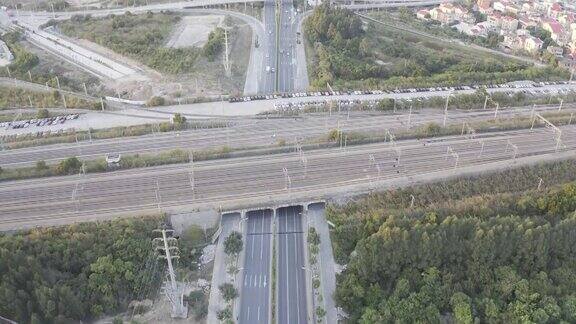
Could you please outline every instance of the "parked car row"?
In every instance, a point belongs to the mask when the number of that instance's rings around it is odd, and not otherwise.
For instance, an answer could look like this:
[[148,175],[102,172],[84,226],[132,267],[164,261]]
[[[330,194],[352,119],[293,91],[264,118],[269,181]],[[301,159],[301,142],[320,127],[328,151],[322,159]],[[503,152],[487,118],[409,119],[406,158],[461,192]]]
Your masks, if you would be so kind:
[[351,95],[359,95],[403,93],[431,92],[436,91],[444,91],[467,90],[478,89],[484,87],[491,89],[500,88],[526,88],[541,87],[549,85],[568,84],[568,81],[548,82],[538,82],[526,81],[528,82],[523,82],[500,84],[476,85],[465,86],[442,87],[414,88],[407,88],[391,90],[367,90],[345,91],[325,91],[307,92],[289,93],[265,95],[246,96],[240,97],[230,97],[228,102],[243,102],[257,100],[264,100],[286,98],[313,97],[328,96]]
[[0,138],[2,142],[12,141],[10,140],[25,138],[30,139],[39,138],[43,138],[55,135],[56,136],[66,134],[73,134],[77,131],[73,127],[65,130],[64,129],[40,131],[32,133],[21,133],[9,135],[1,136]]
[[77,114],[70,114],[68,115],[58,116],[47,118],[38,119],[22,120],[11,122],[4,122],[0,123],[0,128],[10,129],[27,128],[31,126],[46,126],[59,124],[63,124],[69,120],[77,119],[80,116]]

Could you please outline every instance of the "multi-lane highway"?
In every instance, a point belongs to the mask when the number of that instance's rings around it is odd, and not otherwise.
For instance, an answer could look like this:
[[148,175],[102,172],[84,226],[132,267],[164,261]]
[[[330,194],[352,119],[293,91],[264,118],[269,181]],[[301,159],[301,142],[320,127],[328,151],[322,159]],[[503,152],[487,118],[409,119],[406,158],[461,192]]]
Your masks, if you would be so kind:
[[[297,28],[295,12],[292,0],[280,0],[280,3],[278,17],[279,17],[278,26],[279,33],[278,40],[278,70],[279,74],[278,79],[278,91],[282,93],[292,93],[294,90],[295,70],[296,62],[296,26]],[[306,62],[301,63],[306,64]]]
[[257,210],[246,213],[247,220],[246,229],[247,229],[246,242],[244,253],[243,277],[241,290],[240,307],[238,323],[243,324],[265,324],[271,322],[271,283],[272,231],[272,210]]
[[[458,136],[436,139],[425,142],[414,140],[358,146],[345,149],[328,149],[305,152],[197,162],[192,164],[166,166],[105,173],[30,180],[4,183],[0,189],[0,229],[62,223],[102,218],[125,213],[140,213],[161,210],[175,210],[194,207],[214,207],[300,197],[327,197],[347,191],[357,190],[359,185],[392,184],[419,176],[431,176],[442,171],[457,172],[460,168],[473,166],[475,172],[493,164],[493,168],[502,167],[502,162],[510,163],[524,157],[532,159],[559,156],[555,151],[556,143],[550,129],[543,128],[534,131],[524,130],[501,133],[481,134],[473,140]],[[563,134],[563,152],[572,154],[576,149],[576,126],[561,127]],[[448,147],[457,154],[459,158],[447,154]]]
[[[0,151],[0,166],[5,167],[15,167],[35,164],[39,160],[54,162],[73,156],[77,156],[83,159],[103,158],[107,153],[136,154],[153,153],[174,149],[192,150],[196,151],[218,147],[243,148],[272,145],[276,145],[281,138],[291,145],[296,139],[300,141],[328,134],[331,129],[340,129],[345,132],[357,132],[381,134],[387,129],[393,132],[406,130],[409,119],[411,129],[432,122],[442,124],[444,115],[441,111],[431,109],[414,112],[411,116],[405,112],[394,114],[369,113],[334,114],[330,116],[312,116],[295,119],[291,118],[281,119],[239,119],[231,122],[231,127],[223,128],[204,129],[166,133],[158,133],[146,136],[88,141],[83,141],[76,145],[64,144]],[[463,121],[471,122],[481,120],[492,120],[495,112],[489,110],[479,110],[475,111],[450,111],[446,123],[461,125]],[[520,116],[530,117],[532,107],[513,108],[499,111],[499,118],[507,119]],[[556,111],[558,107],[550,105],[536,108],[536,112]],[[565,107],[565,112],[575,112],[576,108]]]
[[265,34],[265,38],[261,46],[265,46],[265,58],[261,65],[263,65],[265,69],[265,86],[263,90],[264,93],[274,93],[276,90],[276,82],[277,68],[276,64],[277,60],[277,46],[276,13],[276,4],[275,0],[264,0],[263,15]]
[[282,324],[303,324],[308,323],[308,313],[306,281],[306,264],[304,254],[304,230],[302,220],[302,206],[289,206],[291,207],[279,208],[277,218],[278,230],[276,239],[278,255],[277,270],[278,275],[277,284],[277,323]]

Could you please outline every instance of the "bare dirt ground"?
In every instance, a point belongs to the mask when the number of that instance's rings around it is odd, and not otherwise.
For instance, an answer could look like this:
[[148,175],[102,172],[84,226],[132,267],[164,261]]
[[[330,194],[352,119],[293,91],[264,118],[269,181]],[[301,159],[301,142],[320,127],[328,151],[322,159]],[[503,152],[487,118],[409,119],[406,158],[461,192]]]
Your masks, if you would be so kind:
[[[229,93],[234,94],[242,94],[251,47],[251,28],[239,19],[231,18],[226,19],[223,15],[199,15],[184,16],[183,26],[176,27],[171,41],[176,46],[183,46],[187,44],[197,44],[191,46],[201,46],[202,42],[206,40],[210,31],[227,21],[227,26],[231,27],[229,35],[229,49],[232,73],[230,77],[226,77],[223,65],[223,54],[217,56],[214,61],[210,61],[201,55],[195,65],[196,69],[193,73],[174,75],[164,75],[128,57],[118,54],[107,48],[86,40],[73,40],[78,44],[86,48],[111,58],[141,71],[146,79],[137,78],[112,81],[97,81],[94,87],[98,94],[114,96],[119,96],[125,99],[138,100],[146,100],[154,96],[160,96],[165,97],[174,103],[188,103],[199,97],[211,97]],[[66,67],[71,78],[80,78],[87,73],[81,69],[59,60],[48,54],[42,54],[41,61],[46,61],[48,65]],[[38,49],[35,53],[42,52]]]
[[185,16],[175,29],[171,37],[166,46],[175,48],[194,47],[202,47],[207,42],[210,32],[216,28],[222,26],[225,17],[222,15],[207,15],[203,16]]

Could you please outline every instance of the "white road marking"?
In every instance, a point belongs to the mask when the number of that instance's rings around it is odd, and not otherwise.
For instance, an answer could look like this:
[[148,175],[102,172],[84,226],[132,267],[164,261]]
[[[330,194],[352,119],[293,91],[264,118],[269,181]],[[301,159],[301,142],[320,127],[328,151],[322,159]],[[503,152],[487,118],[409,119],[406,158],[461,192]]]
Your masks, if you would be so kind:
[[[288,275],[289,271],[288,266],[288,236],[289,235],[285,234],[285,241],[286,261],[286,288],[286,292],[287,318],[287,323],[290,323],[289,298],[289,280],[290,276]],[[286,222],[285,231],[287,231],[288,227],[288,214],[286,210],[285,224]]]
[[[296,275],[296,298],[297,312],[298,316],[297,317],[297,323],[299,324],[300,322],[300,305],[299,298],[300,300],[299,290],[299,286],[298,273],[299,273],[301,269],[295,269],[297,270]],[[295,252],[295,263],[298,264],[299,255],[297,245],[297,234],[293,234],[295,238],[294,242]],[[298,230],[296,226],[296,221],[298,216],[295,213],[294,218],[294,230]]]

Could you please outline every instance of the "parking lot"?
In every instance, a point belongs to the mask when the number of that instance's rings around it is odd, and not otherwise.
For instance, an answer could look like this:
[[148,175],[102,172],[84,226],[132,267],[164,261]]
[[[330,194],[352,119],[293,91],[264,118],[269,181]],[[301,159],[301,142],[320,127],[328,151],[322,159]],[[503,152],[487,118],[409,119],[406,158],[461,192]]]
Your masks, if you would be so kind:
[[68,115],[58,116],[40,119],[21,120],[17,121],[9,122],[4,122],[0,123],[0,128],[5,129],[16,129],[32,127],[37,127],[48,126],[52,125],[63,124],[67,121],[77,119],[79,116],[79,114],[70,114]]

